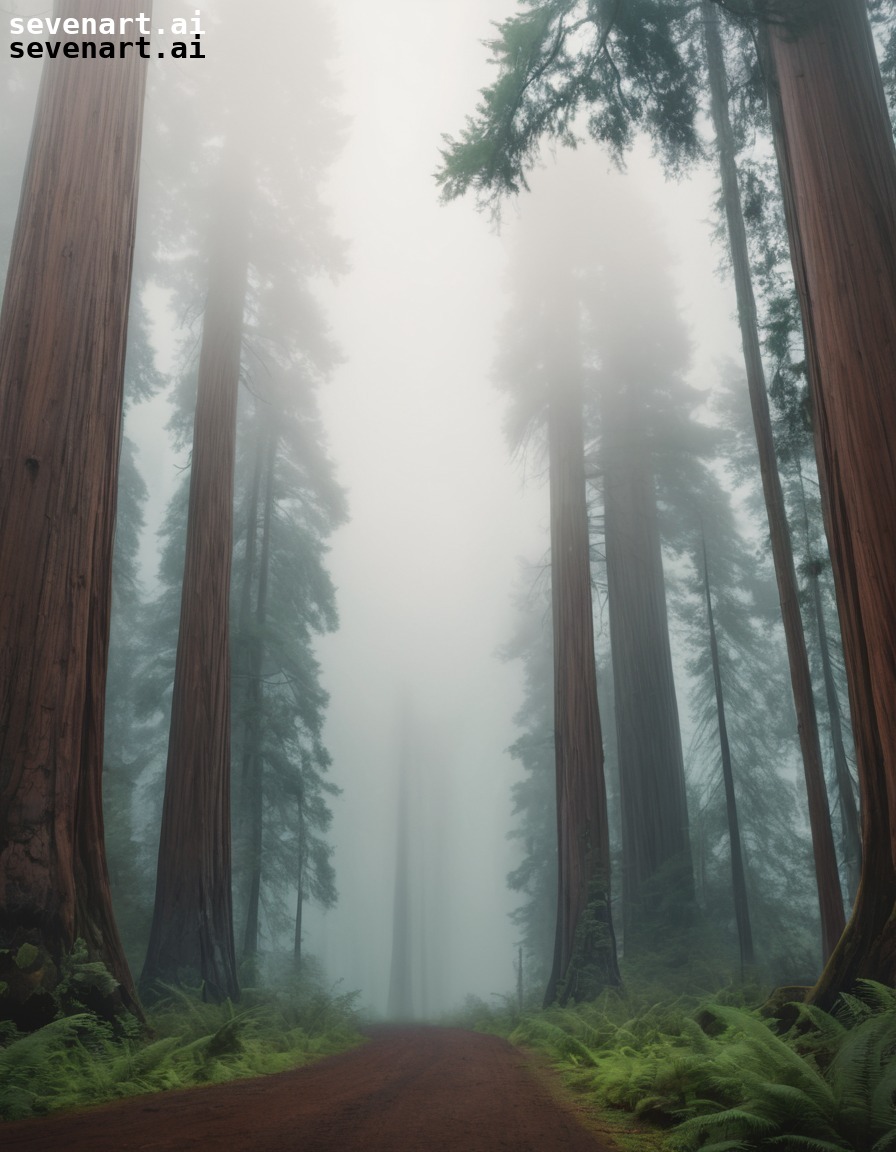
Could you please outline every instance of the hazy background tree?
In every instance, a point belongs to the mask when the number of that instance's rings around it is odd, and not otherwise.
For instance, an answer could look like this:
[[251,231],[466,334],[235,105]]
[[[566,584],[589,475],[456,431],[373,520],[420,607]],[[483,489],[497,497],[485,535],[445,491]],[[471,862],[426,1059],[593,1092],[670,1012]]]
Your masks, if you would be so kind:
[[[291,139],[277,135],[272,125],[267,134],[246,130],[253,111],[249,96],[215,112],[225,134],[223,146],[207,136],[208,174],[203,181],[220,210],[212,208],[210,224],[214,241],[206,271],[213,295],[230,289],[229,308],[241,314],[223,326],[236,342],[229,355],[228,413],[214,417],[214,426],[236,435],[236,375],[241,373],[262,405],[271,408],[271,419],[294,403],[287,395],[307,375],[310,386],[320,380],[333,362],[333,350],[324,332],[325,327],[308,286],[312,275],[340,267],[341,252],[328,230],[318,184],[338,145],[324,40],[326,22],[314,5],[304,5],[293,17],[302,22],[306,38],[308,21],[317,21],[319,34],[313,60],[303,71],[317,115],[294,124]],[[268,540],[266,553],[259,546],[251,560],[264,560],[263,568],[246,568],[243,585],[255,624],[252,642],[242,644],[242,656],[251,655],[241,668],[241,692],[248,688],[254,700],[247,711],[241,704],[242,732],[257,732],[257,739],[242,740],[242,795],[253,816],[244,824],[253,844],[243,862],[251,879],[238,888],[245,917],[240,938],[251,954],[257,949],[260,900],[262,896],[260,857],[263,835],[263,740],[266,726],[273,728],[272,714],[261,717],[265,668],[258,662],[269,617],[286,609],[272,605],[269,591],[278,499],[293,499],[275,491],[277,445],[265,446]],[[316,862],[320,864],[320,893],[332,889],[332,879],[325,882],[326,860],[315,847],[314,826],[329,819],[309,779],[302,801],[301,775],[324,770],[328,759],[320,744],[321,705],[304,703],[303,692],[315,695],[313,672],[304,687],[294,680],[289,688],[297,698],[293,715],[313,715],[310,759],[298,751],[302,735],[290,731],[287,719],[265,756],[270,762],[290,744],[295,769],[289,821],[296,835],[305,834],[309,868],[300,876],[302,853],[296,845],[292,871],[292,883],[315,886]],[[229,834],[230,715],[225,702],[230,690],[230,673],[222,662],[219,690],[210,697],[206,712],[218,728],[220,753],[207,800],[196,799],[200,811],[210,813],[212,794],[220,816],[212,823],[222,826],[210,841],[219,845]],[[151,981],[174,969],[197,967],[183,952],[184,932],[171,933],[171,917],[164,912],[164,899],[156,908],[156,922],[175,943],[173,957],[166,960],[152,942],[144,979]],[[225,597],[213,615],[209,595],[202,595],[202,619],[218,618],[218,647],[226,633],[221,630],[232,612],[227,586],[232,548],[221,538],[212,586]],[[184,844],[173,823],[160,844],[160,885],[166,876],[180,886],[186,870],[178,865],[175,846]],[[219,500],[221,522],[232,520],[233,500],[224,492],[222,459],[210,464],[208,495]],[[204,884],[191,883],[196,893],[213,882],[229,893],[229,860],[210,851],[206,856],[212,871]],[[320,595],[314,590],[314,572],[309,571],[305,589],[310,601],[293,620],[301,635],[304,615],[311,620],[320,609]],[[305,445],[294,441],[290,451],[310,450],[315,459],[307,465],[311,473],[321,454],[315,443],[313,410],[306,407]],[[207,311],[202,345],[220,358],[224,344],[209,327]],[[228,938],[226,896],[216,899],[219,939]],[[194,292],[182,261],[172,280],[182,296]],[[208,515],[195,521],[194,535],[198,543],[210,537]],[[184,698],[188,716],[195,712],[197,681]],[[172,795],[168,813],[185,813],[187,807]],[[332,604],[323,607],[324,629],[334,625]],[[204,978],[225,987],[235,979],[208,973]],[[199,460],[194,440],[191,474],[196,482]],[[235,439],[230,447],[217,445],[217,455],[234,456]],[[286,398],[271,382],[288,378]],[[312,557],[323,546],[320,534],[310,543]],[[183,637],[197,637],[197,629],[182,624]],[[199,367],[199,396],[203,396],[203,352]],[[190,594],[182,602],[186,608],[199,602]],[[256,536],[264,518],[255,509]],[[205,948],[198,955],[214,955],[214,948]],[[171,768],[172,788],[180,776]],[[333,524],[344,514],[337,505]],[[223,259],[232,273],[214,263]],[[248,520],[236,530],[249,532]],[[268,846],[279,843],[275,835]],[[200,682],[211,686],[207,676]]]

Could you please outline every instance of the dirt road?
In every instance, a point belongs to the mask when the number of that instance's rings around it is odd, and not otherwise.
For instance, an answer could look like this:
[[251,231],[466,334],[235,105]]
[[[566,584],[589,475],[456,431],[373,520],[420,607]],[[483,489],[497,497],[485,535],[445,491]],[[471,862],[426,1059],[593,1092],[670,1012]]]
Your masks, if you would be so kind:
[[6,1152],[100,1152],[214,1150],[224,1152],[553,1152],[612,1152],[611,1148],[583,1126],[572,1107],[558,1100],[547,1075],[526,1056],[501,1039],[453,1029],[418,1027],[375,1030],[365,1046],[293,1072],[212,1087],[139,1097],[83,1111],[0,1126],[0,1147]]

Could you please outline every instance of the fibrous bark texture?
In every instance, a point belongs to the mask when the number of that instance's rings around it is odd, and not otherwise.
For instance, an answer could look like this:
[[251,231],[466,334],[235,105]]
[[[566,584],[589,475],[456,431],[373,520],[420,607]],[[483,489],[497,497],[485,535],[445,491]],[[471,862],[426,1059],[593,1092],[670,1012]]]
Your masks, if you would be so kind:
[[[40,90],[0,321],[0,672],[0,949],[32,942],[51,963],[31,984],[53,985],[52,967],[83,937],[92,956],[105,961],[120,984],[122,1001],[134,1008],[137,1001],[112,914],[104,850],[101,798],[102,746],[111,589],[111,565],[120,439],[123,375],[135,221],[145,70],[136,54],[110,63],[60,57],[46,66]],[[54,11],[58,17],[135,16],[149,7],[126,0],[61,0]]]
[[790,533],[777,463],[761,352],[757,314],[737,170],[735,142],[729,115],[727,82],[717,6],[708,0],[703,3],[706,52],[711,92],[711,109],[715,132],[738,309],[738,315],[774,565],[786,645],[807,794],[821,922],[823,957],[828,958],[840,937],[845,920],[804,630]]
[[551,543],[551,573],[554,661],[554,707],[558,838],[558,903],[553,964],[544,1003],[590,1000],[606,986],[620,983],[610,905],[610,859],[602,739],[598,708],[593,626],[589,531],[585,482],[581,370],[574,358],[577,343],[571,315],[562,313],[554,335],[554,375],[551,379],[548,418]]
[[608,598],[622,814],[622,896],[627,948],[634,944],[642,931],[652,935],[659,927],[681,926],[694,897],[692,864],[680,728],[671,655],[663,568],[652,461],[632,384],[605,396],[602,449]]
[[781,172],[793,264],[801,302],[812,396],[818,463],[843,636],[861,791],[863,830],[863,873],[853,915],[811,998],[825,1004],[860,977],[896,982],[896,578],[896,390],[893,386],[893,346],[896,333],[896,155],[864,0],[818,0],[816,19],[793,35],[774,25],[766,33],[776,148]]
[[193,443],[185,561],[153,923],[140,986],[149,991],[157,981],[202,983],[206,994],[214,999],[238,995],[234,947],[231,887],[229,595],[233,524],[233,480],[237,397],[248,261],[248,214],[245,188],[237,181],[225,184],[209,262],[209,286],[203,329]]

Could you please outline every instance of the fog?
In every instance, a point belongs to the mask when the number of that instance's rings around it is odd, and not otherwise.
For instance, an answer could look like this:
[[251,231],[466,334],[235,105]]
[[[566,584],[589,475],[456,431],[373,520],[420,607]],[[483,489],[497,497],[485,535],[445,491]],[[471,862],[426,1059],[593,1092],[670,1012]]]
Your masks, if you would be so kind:
[[[493,73],[483,41],[512,7],[510,0],[333,0],[325,5],[333,24],[338,107],[345,117],[343,146],[323,176],[322,195],[336,234],[347,242],[344,275],[314,274],[312,287],[343,357],[318,393],[323,425],[339,483],[347,489],[350,519],[333,536],[326,564],[335,584],[339,629],[315,641],[329,702],[323,740],[332,757],[330,777],[343,792],[331,801],[338,904],[328,912],[308,905],[303,944],[342,989],[358,989],[371,1012],[385,1014],[390,993],[400,774],[407,775],[413,1012],[433,1016],[459,1005],[469,993],[488,999],[512,990],[518,934],[508,916],[519,900],[506,886],[506,874],[518,862],[509,792],[520,771],[508,754],[522,697],[522,669],[498,654],[513,635],[519,562],[545,563],[548,539],[546,480],[536,460],[512,456],[504,436],[505,401],[492,382],[500,320],[507,307],[506,269],[523,205],[506,203],[500,224],[469,201],[442,206],[434,179],[442,133],[457,133]],[[150,130],[160,92],[179,84],[184,107],[214,131],[215,107],[229,101],[251,114],[246,138],[284,139],[302,113],[302,67],[315,56],[315,43],[303,43],[302,3],[245,7],[215,3],[204,9],[206,61],[153,62],[145,122]],[[643,141],[613,182],[629,182],[665,234],[682,315],[694,347],[690,381],[711,390],[726,358],[739,355],[732,286],[716,274],[722,251],[711,242],[715,177],[703,169],[681,184],[669,183]],[[127,424],[149,492],[140,551],[141,580],[147,597],[158,587],[159,527],[188,457],[167,432],[172,388],[130,408]],[[202,325],[181,310],[168,287],[152,275],[139,282],[159,370],[178,376]],[[151,249],[152,189],[188,181],[183,168],[165,171],[165,150],[148,144],[137,256]],[[201,151],[186,163],[192,178],[206,182]],[[202,232],[202,221],[185,222],[186,245]]]
[[[412,700],[421,740],[430,746],[412,770],[440,788],[444,831],[431,830],[441,841],[445,902],[434,900],[448,962],[442,962],[439,1007],[456,1005],[468,992],[487,997],[513,989],[516,935],[507,914],[519,899],[504,886],[516,849],[505,841],[511,823],[509,791],[518,771],[504,750],[514,738],[513,715],[520,703],[519,669],[495,658],[515,627],[511,600],[520,556],[543,563],[547,548],[547,485],[537,466],[512,458],[502,434],[505,401],[491,384],[498,326],[506,306],[506,267],[520,205],[507,204],[499,228],[469,202],[440,205],[433,179],[442,132],[456,132],[473,106],[476,91],[492,80],[483,40],[507,4],[430,2],[369,6],[359,3],[338,4],[344,105],[351,116],[351,134],[331,181],[339,228],[351,241],[351,271],[329,305],[347,360],[323,397],[327,432],[350,496],[352,522],[337,534],[329,562],[339,590],[340,630],[319,644],[331,700],[326,735],[345,794],[336,808],[335,836],[340,893],[339,906],[314,921],[312,948],[375,1008],[385,1008],[392,940],[380,901],[392,897],[399,701]],[[643,145],[630,161],[627,176],[663,222],[674,253],[683,311],[699,344],[692,376],[710,386],[720,357],[738,351],[731,294],[719,286],[708,221],[714,179],[705,173],[690,187],[669,184]]]

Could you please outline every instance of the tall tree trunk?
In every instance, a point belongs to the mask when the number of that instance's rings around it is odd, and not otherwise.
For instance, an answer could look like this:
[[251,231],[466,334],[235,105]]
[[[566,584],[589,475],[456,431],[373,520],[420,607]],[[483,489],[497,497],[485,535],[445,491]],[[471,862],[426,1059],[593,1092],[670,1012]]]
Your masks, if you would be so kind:
[[399,767],[398,816],[396,843],[396,866],[393,911],[393,934],[388,1005],[388,1016],[395,1020],[410,1020],[414,1016],[412,977],[412,955],[410,869],[409,753],[408,734],[406,729],[402,736],[401,758]]
[[713,613],[706,546],[703,540],[703,573],[711,656],[717,711],[720,748],[731,856],[732,888],[739,944],[742,979],[746,968],[754,963],[754,953],[741,838],[733,776],[733,771],[727,729],[718,645]]
[[844,928],[845,918],[819,736],[791,539],[776,457],[761,353],[756,305],[754,296],[736,162],[736,151],[728,106],[728,85],[717,8],[711,0],[703,0],[704,27],[713,123],[715,131],[738,308],[738,315],[775,572],[782,615],[806,787],[821,921],[822,953],[824,960],[831,954]]
[[250,727],[254,713],[251,707],[252,689],[252,594],[255,582],[258,545],[258,523],[263,463],[262,432],[257,428],[252,475],[247,499],[242,583],[237,620],[237,632],[236,643],[232,645],[233,684],[243,686],[243,712],[240,717],[242,734],[241,770],[238,783],[239,793],[234,824],[234,888],[241,894],[237,907],[244,912],[248,908],[251,871],[250,864],[250,754],[251,740]]
[[604,397],[602,447],[608,598],[622,817],[622,886],[626,949],[636,948],[638,940],[654,941],[658,930],[684,925],[694,900],[693,874],[679,718],[671,655],[661,547],[652,464],[633,384]]
[[297,882],[297,893],[294,938],[294,948],[293,957],[296,970],[300,968],[302,951],[302,928],[305,876],[305,827],[304,796],[301,790],[298,800],[299,819],[298,824],[299,835],[296,878]]
[[834,675],[820,586],[822,563],[814,557],[811,543],[809,517],[802,470],[798,464],[809,582],[818,638],[837,785],[842,841],[841,850],[846,871],[848,896],[851,907],[855,902],[861,873],[861,840],[859,815],[852,777],[848,764],[843,735],[840,702]]
[[[2,586],[0,590],[0,980],[8,986],[0,999],[0,1015],[13,1015],[26,1027],[54,1011],[45,991],[54,985],[58,963],[82,937],[92,958],[106,962],[120,986],[120,1001],[139,1013],[135,992],[113,918],[104,848],[101,791],[105,684],[108,650],[113,532],[120,443],[123,374],[134,237],[145,70],[140,58],[130,55],[106,68],[63,57],[47,63],[40,88],[0,321],[0,540],[2,544]],[[104,15],[135,17],[150,6],[125,0],[60,0],[54,11],[58,18]],[[37,946],[40,957],[25,983],[12,957],[24,942]],[[30,996],[38,1014],[33,1020],[22,1001]]]
[[199,367],[184,575],[153,923],[140,986],[149,991],[157,981],[202,981],[206,995],[217,998],[238,996],[232,917],[230,832],[230,700],[229,597],[232,544],[234,448],[243,315],[248,269],[248,192],[243,179],[222,182],[222,203],[212,240],[208,292]]
[[893,592],[896,561],[896,391],[893,387],[893,342],[896,331],[896,153],[864,0],[819,0],[813,18],[793,33],[776,25],[767,28],[766,52],[776,150],[781,174],[793,266],[801,304],[813,407],[818,465],[842,630],[860,783],[863,832],[862,877],[852,917],[810,998],[824,1006],[861,977],[896,983],[896,599]]
[[839,700],[831,662],[830,651],[820,589],[821,562],[812,560],[810,564],[809,579],[818,636],[831,733],[843,843],[842,853],[847,876],[847,886],[850,903],[855,903],[861,872],[861,837],[859,829],[859,814],[844,745]]
[[610,904],[610,856],[602,739],[598,706],[593,627],[589,529],[585,485],[581,367],[577,360],[576,297],[560,292],[554,302],[553,330],[549,335],[552,374],[548,415],[552,605],[554,660],[554,708],[558,843],[558,902],[553,963],[544,1004],[592,999],[605,987],[620,984]]
[[243,947],[244,956],[257,955],[262,862],[264,765],[262,747],[262,719],[263,697],[262,679],[265,653],[264,632],[267,621],[267,607],[270,561],[270,541],[274,494],[274,481],[277,439],[272,429],[265,437],[264,457],[265,487],[257,599],[255,615],[255,630],[250,647],[249,676],[247,687],[247,738],[246,761],[244,768],[249,822],[249,851],[248,855],[249,887]]

